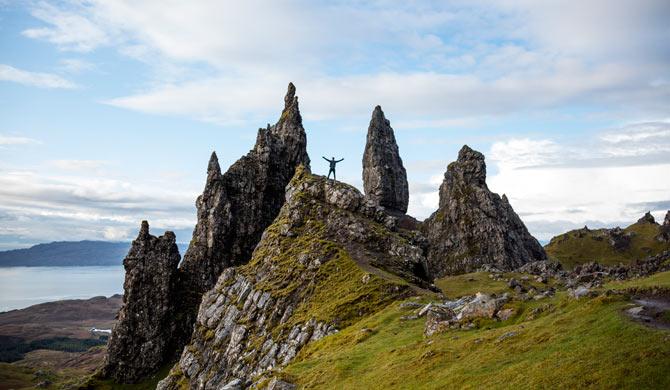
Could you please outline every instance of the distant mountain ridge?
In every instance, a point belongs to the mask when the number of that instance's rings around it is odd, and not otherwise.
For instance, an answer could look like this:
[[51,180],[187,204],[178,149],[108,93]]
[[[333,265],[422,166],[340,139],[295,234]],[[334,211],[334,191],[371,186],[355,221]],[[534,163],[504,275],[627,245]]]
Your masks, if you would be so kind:
[[[30,267],[45,266],[99,266],[122,265],[123,258],[127,255],[130,246],[130,242],[115,242],[83,240],[85,241],[63,241],[39,244],[33,246],[29,248],[4,251],[0,251],[0,267],[26,266]],[[184,248],[180,246],[180,250],[183,254]]]

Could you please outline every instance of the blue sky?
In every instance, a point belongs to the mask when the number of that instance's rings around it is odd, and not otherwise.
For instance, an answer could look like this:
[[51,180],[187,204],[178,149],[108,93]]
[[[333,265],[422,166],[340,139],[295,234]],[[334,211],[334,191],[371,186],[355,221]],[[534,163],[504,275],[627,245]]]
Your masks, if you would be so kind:
[[136,235],[140,220],[148,218],[154,232],[175,229],[179,241],[188,243],[195,220],[194,201],[204,185],[206,163],[212,150],[216,150],[224,169],[252,148],[257,129],[277,120],[288,81],[296,84],[315,173],[328,172],[321,155],[343,157],[338,177],[361,188],[361,161],[367,127],[373,107],[380,103],[394,129],[410,180],[410,214],[425,219],[437,206],[437,190],[445,169],[464,143],[483,152],[487,158],[490,189],[506,195],[534,235],[542,240],[574,227],[626,225],[649,209],[660,219],[670,207],[670,24],[670,4],[666,1],[557,1],[313,2],[133,1],[0,1],[0,249],[19,248],[43,241],[88,239],[129,240]]

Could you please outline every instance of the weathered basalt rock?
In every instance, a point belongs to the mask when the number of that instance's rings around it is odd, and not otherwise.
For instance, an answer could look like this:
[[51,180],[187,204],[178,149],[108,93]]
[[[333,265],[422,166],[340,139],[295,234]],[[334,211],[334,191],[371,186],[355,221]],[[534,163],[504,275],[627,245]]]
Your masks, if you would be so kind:
[[174,294],[177,281],[177,268],[180,258],[174,234],[169,231],[159,238],[149,234],[149,224],[143,220],[138,237],[134,240],[127,256],[124,260],[125,273],[123,304],[118,316],[118,321],[112,332],[102,374],[120,383],[133,383],[152,373],[166,361],[174,347],[169,336],[174,330],[174,302],[180,298]]
[[670,242],[670,211],[669,209],[665,216],[663,225],[661,225],[659,233],[656,238],[658,241],[663,242]]
[[[142,375],[157,370],[160,364],[176,360],[191,336],[202,294],[214,286],[219,276],[226,267],[243,264],[248,261],[263,232],[276,217],[284,201],[284,192],[298,165],[309,165],[309,158],[306,151],[306,137],[293,84],[289,84],[281,117],[275,125],[259,130],[254,148],[230,167],[228,171],[222,174],[216,153],[212,154],[208,164],[206,184],[203,193],[197,200],[197,222],[190,245],[178,270],[176,261],[170,275],[170,283],[158,289],[152,289],[151,285],[144,287],[151,290],[152,299],[160,301],[165,307],[160,306],[165,313],[170,313],[165,319],[154,316],[136,315],[131,326],[119,326],[116,337],[124,345],[136,344],[141,346],[146,337],[144,329],[151,330],[151,338],[163,340],[160,344],[153,341],[151,353],[156,356],[138,353],[131,357],[128,351],[110,348],[108,360],[117,367],[137,366],[138,370],[128,369],[129,374],[121,374],[122,368],[112,368],[108,370],[115,379],[122,382],[134,381]],[[129,308],[146,307],[147,303],[144,295],[138,293],[125,296]],[[133,280],[150,280],[152,269],[139,268],[132,271],[136,276],[126,275]],[[160,325],[156,327],[156,321],[166,321]]]
[[363,181],[366,196],[376,204],[391,210],[406,213],[409,199],[408,185],[406,171],[403,165],[393,131],[380,106],[376,106],[372,114],[367,135],[367,140],[363,158]]
[[207,181],[203,193],[196,201],[198,221],[193,233],[193,238],[184,258],[181,268],[190,281],[190,287],[202,293],[213,287],[224,268],[246,263],[265,229],[276,217],[284,201],[284,191],[299,164],[309,166],[310,161],[306,149],[306,135],[303,127],[294,85],[290,83],[284,100],[285,106],[278,122],[273,126],[258,130],[256,144],[250,152],[235,163],[222,175],[219,166],[217,156],[213,153],[208,166]]
[[637,223],[641,223],[656,224],[656,222],[652,214],[649,211],[645,213],[643,217],[640,218],[637,222]]
[[486,184],[486,167],[483,154],[465,146],[460,150],[457,161],[450,163],[439,191],[440,200],[438,210],[424,223],[430,245],[428,253],[428,265],[432,277],[440,277],[445,275],[471,272],[486,264],[491,264],[502,270],[511,270],[531,261],[547,259],[544,250],[535,238],[531,236],[521,220],[511,207],[505,195],[501,197],[489,190]]
[[360,318],[381,309],[394,300],[408,295],[411,287],[397,281],[399,276],[406,280],[427,284],[415,271],[425,266],[422,248],[411,244],[413,234],[394,232],[396,220],[378,207],[367,205],[362,194],[352,186],[311,175],[306,169],[300,168],[286,190],[286,202],[272,225],[266,229],[248,265],[225,269],[214,288],[204,295],[191,341],[184,350],[180,360],[159,388],[172,390],[184,385],[192,389],[216,389],[238,378],[247,387],[253,378],[289,363],[303,346],[351,324]]
[[611,229],[607,229],[606,232],[608,242],[613,249],[620,252],[627,250],[630,246],[632,238],[634,234],[631,232],[627,232],[619,227]]

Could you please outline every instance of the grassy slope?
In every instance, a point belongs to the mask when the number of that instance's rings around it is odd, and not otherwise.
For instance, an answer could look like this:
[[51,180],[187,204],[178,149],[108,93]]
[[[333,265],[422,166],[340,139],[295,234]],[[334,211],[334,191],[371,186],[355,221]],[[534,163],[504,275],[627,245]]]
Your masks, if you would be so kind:
[[602,264],[613,265],[620,262],[627,263],[670,249],[670,244],[658,242],[655,238],[659,231],[659,225],[644,223],[636,223],[623,230],[634,233],[629,249],[620,252],[616,251],[611,247],[606,239],[600,240],[594,239],[603,230],[592,230],[580,237],[577,229],[555,237],[551,241],[545,248],[549,257],[559,261],[567,268],[571,268],[578,264],[582,264],[591,261],[596,261]]
[[[586,387],[609,388],[670,388],[670,376],[667,370],[670,365],[670,332],[648,328],[630,320],[621,313],[628,303],[619,297],[573,300],[560,293],[553,299],[512,304],[520,311],[517,316],[505,322],[482,322],[480,329],[467,331],[455,330],[426,339],[423,335],[424,319],[404,321],[399,318],[408,313],[395,304],[333,335],[307,346],[281,374],[302,386],[320,388],[409,388],[413,389],[452,388],[530,388],[547,387],[578,388]],[[670,272],[627,283],[624,287],[656,285],[670,287]],[[508,332],[518,332],[516,336],[500,341],[500,336]],[[544,306],[545,311],[533,317],[530,311]],[[482,290],[496,286],[484,281]]]

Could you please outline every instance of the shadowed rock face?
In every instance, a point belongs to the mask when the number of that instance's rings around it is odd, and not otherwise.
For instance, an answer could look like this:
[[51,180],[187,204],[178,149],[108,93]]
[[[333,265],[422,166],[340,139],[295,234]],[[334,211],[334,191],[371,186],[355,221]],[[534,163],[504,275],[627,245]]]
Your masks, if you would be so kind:
[[409,199],[408,185],[406,171],[403,165],[393,131],[380,106],[375,106],[369,126],[365,150],[363,158],[363,180],[366,197],[376,204],[388,209],[406,213]]
[[[289,84],[281,117],[275,125],[259,130],[254,148],[232,165],[226,173],[222,174],[216,153],[212,154],[208,164],[206,185],[202,195],[197,198],[197,222],[190,245],[178,270],[179,257],[177,252],[175,261],[152,266],[126,267],[126,284],[139,292],[129,294],[126,286],[126,309],[140,314],[122,322],[115,332],[116,338],[108,353],[108,376],[120,382],[132,382],[159,369],[163,363],[175,360],[191,337],[197,312],[203,293],[212,288],[225,268],[246,263],[264,231],[278,214],[284,202],[285,187],[293,176],[297,165],[309,166],[309,158],[306,151],[306,137],[293,84]],[[151,284],[140,285],[143,281],[155,278],[156,269],[151,267],[160,267],[157,274],[167,278],[158,288]],[[143,243],[142,237],[148,236],[148,229],[143,226],[137,245]],[[131,250],[127,263],[134,263],[136,257]],[[148,261],[157,255],[150,254],[146,257]],[[165,233],[170,237],[174,240],[173,233]]]
[[429,243],[428,258],[429,271],[433,277],[439,277],[449,274],[472,272],[486,264],[491,264],[502,270],[512,270],[530,261],[546,259],[546,254],[536,239],[532,237],[521,220],[513,210],[505,195],[501,197],[489,190],[486,184],[486,165],[482,154],[465,145],[460,151],[457,160],[449,165],[439,192],[440,200],[438,209],[424,224]]
[[174,301],[178,299],[174,292],[177,281],[177,267],[180,257],[173,233],[168,231],[163,236],[157,237],[150,235],[148,223],[143,221],[138,237],[133,242],[130,250],[123,263],[126,272],[124,284],[123,306],[118,314],[118,322],[113,330],[103,370],[103,375],[123,383],[134,383],[164,364],[174,347],[169,336],[174,330],[173,318],[175,314]]
[[670,211],[669,209],[665,216],[663,225],[661,225],[659,235],[656,237],[658,241],[665,242],[670,242]]
[[213,287],[224,268],[246,263],[265,229],[275,218],[284,202],[284,192],[298,165],[310,166],[306,148],[306,137],[293,84],[290,83],[285,98],[285,106],[278,123],[258,131],[256,143],[251,151],[232,165],[225,174],[221,174],[216,154],[212,154],[208,167],[207,181],[203,193],[196,201],[198,219],[191,243],[185,255],[181,268],[189,282],[191,288],[201,293]]
[[656,224],[656,222],[653,216],[650,212],[646,212],[645,215],[638,220],[637,223],[643,223]]

